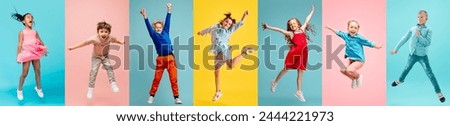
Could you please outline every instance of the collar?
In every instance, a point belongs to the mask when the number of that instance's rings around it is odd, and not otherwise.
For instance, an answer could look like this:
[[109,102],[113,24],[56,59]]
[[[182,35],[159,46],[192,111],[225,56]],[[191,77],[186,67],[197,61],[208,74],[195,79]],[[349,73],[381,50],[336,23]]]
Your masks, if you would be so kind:
[[420,28],[427,28],[427,26],[425,25],[421,26],[420,24],[415,25]]

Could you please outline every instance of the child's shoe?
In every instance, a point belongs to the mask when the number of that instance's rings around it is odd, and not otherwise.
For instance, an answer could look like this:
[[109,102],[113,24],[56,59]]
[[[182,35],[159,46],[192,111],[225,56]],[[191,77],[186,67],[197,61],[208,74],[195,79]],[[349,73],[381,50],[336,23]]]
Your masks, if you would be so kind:
[[92,99],[93,98],[93,94],[94,88],[88,87],[87,93],[87,97],[88,99]]
[[35,90],[40,98],[43,98],[44,97],[44,93],[43,92],[41,87],[41,89],[37,89],[37,87],[35,87]]
[[175,98],[175,104],[182,104],[182,102],[180,98]]
[[115,93],[119,92],[119,89],[116,83],[117,82],[112,82],[111,85],[112,91]]
[[304,97],[302,92],[300,91],[296,91],[295,95],[299,101],[300,99],[301,102],[305,102],[306,101]]
[[152,96],[150,96],[147,102],[148,104],[152,104],[154,100],[154,97]]
[[17,90],[17,96],[18,100],[22,101],[24,97],[23,96],[23,91],[21,91]]
[[216,92],[212,100],[214,102],[218,100],[219,100],[222,95],[222,92],[220,91],[218,92]]
[[279,83],[276,83],[273,79],[271,82],[271,89],[272,93],[274,93],[278,84]]

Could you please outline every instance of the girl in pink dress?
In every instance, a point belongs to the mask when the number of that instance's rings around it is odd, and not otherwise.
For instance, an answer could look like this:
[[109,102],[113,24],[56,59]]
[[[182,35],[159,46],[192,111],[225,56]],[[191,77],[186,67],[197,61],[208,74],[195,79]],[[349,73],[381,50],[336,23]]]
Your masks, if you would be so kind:
[[303,25],[300,22],[297,18],[293,18],[287,21],[287,30],[285,30],[275,27],[270,26],[264,22],[263,29],[267,29],[279,32],[285,35],[287,41],[290,47],[290,49],[286,57],[285,61],[285,65],[283,69],[279,73],[275,80],[271,81],[271,92],[275,92],[276,87],[278,84],[278,82],[285,73],[289,70],[297,70],[298,74],[297,79],[297,90],[294,95],[301,101],[304,102],[306,101],[303,95],[301,87],[302,87],[302,79],[303,73],[306,69],[307,62],[308,56],[308,52],[307,41],[310,40],[306,32],[310,31],[314,33],[314,30],[310,27],[309,22],[315,10],[313,5],[310,13],[307,17]]
[[17,62],[22,64],[23,69],[20,77],[19,84],[17,91],[17,96],[18,100],[23,100],[23,94],[22,90],[24,81],[29,71],[30,64],[32,62],[35,73],[36,83],[35,90],[40,98],[43,98],[44,96],[41,86],[40,69],[40,59],[42,56],[47,54],[47,48],[41,40],[37,31],[33,30],[32,27],[34,23],[32,13],[27,13],[23,15],[19,14],[17,12],[11,15],[16,20],[21,22],[25,27],[19,34],[18,46],[17,55]]

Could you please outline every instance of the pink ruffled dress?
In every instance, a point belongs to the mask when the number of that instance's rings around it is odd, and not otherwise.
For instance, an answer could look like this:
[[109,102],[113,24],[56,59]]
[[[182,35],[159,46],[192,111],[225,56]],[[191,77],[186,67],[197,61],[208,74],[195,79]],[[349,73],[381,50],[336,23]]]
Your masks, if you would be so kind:
[[47,49],[47,47],[43,45],[43,43],[37,39],[37,34],[35,30],[22,30],[23,36],[22,51],[18,54],[17,58],[17,62],[28,62],[28,61],[40,59],[45,53]]

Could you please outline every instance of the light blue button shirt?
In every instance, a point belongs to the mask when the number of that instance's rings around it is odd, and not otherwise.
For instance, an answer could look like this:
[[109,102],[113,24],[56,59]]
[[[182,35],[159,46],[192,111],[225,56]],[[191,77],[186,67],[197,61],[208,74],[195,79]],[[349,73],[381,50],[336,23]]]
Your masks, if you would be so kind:
[[363,46],[374,47],[375,45],[376,44],[366,39],[362,36],[358,34],[354,35],[356,36],[351,36],[349,35],[351,34],[340,31],[337,31],[336,34],[344,40],[346,44],[345,56],[352,60],[355,60],[363,62],[365,61],[364,51]]
[[[401,39],[396,46],[395,49],[396,50],[398,51],[402,45],[404,45],[409,39],[410,41],[409,45],[410,55],[425,56],[427,55],[428,49],[428,48],[431,44],[431,39],[432,31],[425,26],[415,25],[417,26],[412,27]],[[419,30],[420,32],[420,36],[417,36],[416,34],[416,30]]]

